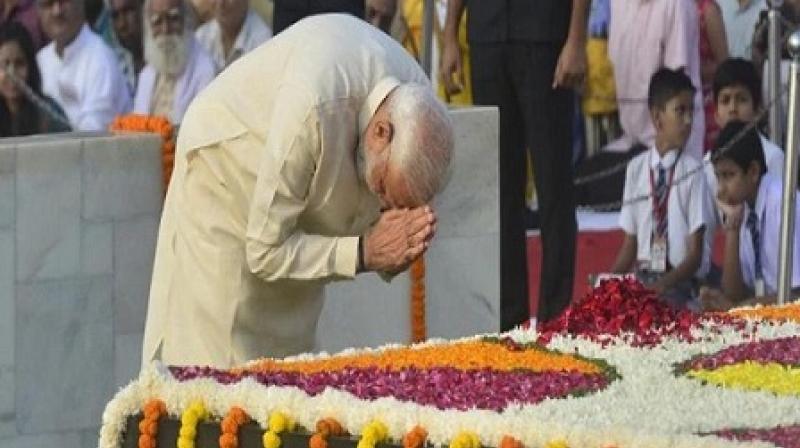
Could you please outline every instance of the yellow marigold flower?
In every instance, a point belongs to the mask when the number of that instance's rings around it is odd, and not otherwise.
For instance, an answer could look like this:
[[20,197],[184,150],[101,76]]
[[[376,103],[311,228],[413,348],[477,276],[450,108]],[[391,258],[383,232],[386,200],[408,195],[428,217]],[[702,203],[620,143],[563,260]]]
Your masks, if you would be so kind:
[[762,364],[750,361],[733,365],[729,365],[713,370],[694,370],[687,373],[689,376],[703,380],[711,384],[722,387],[771,392],[777,395],[800,395],[800,368],[781,365],[776,363]]
[[270,431],[277,433],[281,433],[288,430],[292,430],[293,424],[288,417],[286,417],[283,413],[275,411],[270,415],[269,420],[269,427]]
[[569,448],[569,446],[565,439],[554,439],[550,441],[545,445],[545,448]]
[[271,430],[265,432],[262,438],[263,448],[279,448],[281,445],[281,440],[279,436]]

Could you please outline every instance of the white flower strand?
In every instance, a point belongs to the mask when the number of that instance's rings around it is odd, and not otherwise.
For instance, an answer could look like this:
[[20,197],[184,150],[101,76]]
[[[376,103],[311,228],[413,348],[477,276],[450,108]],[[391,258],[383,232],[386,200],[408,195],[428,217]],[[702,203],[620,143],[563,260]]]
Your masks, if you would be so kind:
[[[214,416],[223,416],[233,406],[240,406],[264,428],[270,412],[280,411],[292,416],[300,425],[312,428],[320,418],[335,417],[349,433],[357,434],[363,426],[374,419],[379,419],[387,425],[391,439],[398,441],[416,425],[424,426],[432,443],[446,446],[460,431],[469,430],[478,434],[484,446],[498,446],[503,435],[513,435],[529,448],[541,447],[553,440],[565,440],[570,448],[599,447],[610,443],[621,448],[772,447],[768,442],[734,442],[711,436],[701,437],[694,434],[736,427],[771,428],[780,425],[800,424],[800,397],[722,388],[672,374],[674,365],[699,354],[711,354],[727,347],[752,340],[750,329],[759,341],[800,335],[800,323],[765,324],[761,323],[743,332],[729,326],[715,327],[716,332],[701,331],[702,340],[690,343],[670,336],[653,348],[635,348],[625,343],[624,338],[614,338],[605,346],[583,338],[568,336],[555,336],[548,347],[561,351],[604,360],[616,368],[622,378],[602,390],[586,396],[549,399],[537,404],[511,405],[501,412],[482,410],[459,411],[444,410],[389,398],[366,401],[332,387],[313,397],[295,387],[264,386],[249,378],[227,387],[207,378],[178,382],[158,363],[145,369],[138,379],[119,392],[104,411],[99,448],[118,448],[128,416],[138,413],[149,399],[157,396],[166,403],[168,412],[176,417],[194,401],[201,400]],[[300,355],[286,360],[313,360],[339,356],[374,354],[403,347],[395,344],[373,349],[349,349],[337,354]],[[522,343],[535,341],[538,336],[535,330],[517,329],[503,335]],[[484,336],[475,336],[454,341],[435,340],[415,345],[412,349],[477,340]]]

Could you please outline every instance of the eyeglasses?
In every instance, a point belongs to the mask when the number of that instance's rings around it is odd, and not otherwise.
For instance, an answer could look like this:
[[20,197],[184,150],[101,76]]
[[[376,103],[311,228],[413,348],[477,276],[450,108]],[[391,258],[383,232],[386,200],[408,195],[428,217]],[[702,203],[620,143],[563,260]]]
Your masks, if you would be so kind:
[[173,8],[166,12],[150,15],[149,20],[151,27],[158,28],[164,25],[169,26],[180,27],[183,23],[183,17],[180,8]]

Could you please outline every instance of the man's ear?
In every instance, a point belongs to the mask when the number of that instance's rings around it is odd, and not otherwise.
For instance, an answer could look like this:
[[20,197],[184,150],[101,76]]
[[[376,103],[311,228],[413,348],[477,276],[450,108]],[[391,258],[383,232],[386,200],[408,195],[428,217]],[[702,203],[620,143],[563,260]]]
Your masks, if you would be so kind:
[[754,180],[758,180],[761,176],[762,168],[759,162],[755,160],[751,160],[746,173],[747,177]]
[[379,142],[383,145],[388,145],[392,141],[394,130],[392,123],[387,120],[379,120],[376,124],[374,130],[374,135]]

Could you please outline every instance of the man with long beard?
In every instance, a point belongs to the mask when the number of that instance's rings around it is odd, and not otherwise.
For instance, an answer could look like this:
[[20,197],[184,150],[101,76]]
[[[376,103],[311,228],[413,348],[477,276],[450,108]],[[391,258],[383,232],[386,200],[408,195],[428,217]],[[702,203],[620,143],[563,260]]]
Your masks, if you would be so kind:
[[147,0],[145,4],[144,37],[144,46],[146,65],[140,74],[134,101],[134,113],[167,116],[172,123],[180,123],[190,102],[215,76],[215,68],[213,60],[194,38],[193,29],[193,19],[190,7],[185,0]]

